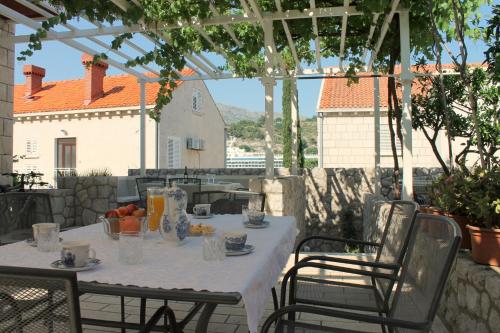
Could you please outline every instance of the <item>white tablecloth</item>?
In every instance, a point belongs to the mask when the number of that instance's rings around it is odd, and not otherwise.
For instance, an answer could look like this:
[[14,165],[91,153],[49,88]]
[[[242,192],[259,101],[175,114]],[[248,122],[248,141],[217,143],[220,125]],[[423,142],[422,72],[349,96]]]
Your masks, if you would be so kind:
[[[267,229],[243,229],[241,215],[216,215],[211,220],[193,220],[193,223],[203,222],[211,224],[221,231],[245,230],[248,235],[247,243],[255,246],[255,252],[249,255],[236,257],[227,257],[222,261],[204,261],[202,255],[202,237],[192,237],[182,246],[163,241],[157,234],[148,236],[144,242],[144,262],[138,265],[123,265],[118,262],[118,242],[108,239],[104,234],[100,224],[70,230],[62,234],[63,240],[87,240],[96,251],[97,257],[102,260],[102,264],[94,270],[78,273],[78,281],[95,282],[155,288],[207,290],[214,292],[237,292],[241,294],[246,309],[248,326],[251,333],[256,332],[259,321],[262,317],[271,288],[275,285],[293,249],[296,233],[294,217],[266,217],[271,223]],[[0,247],[0,265],[33,267],[38,268],[50,268],[50,263],[58,258],[58,253],[43,253],[21,242]]]

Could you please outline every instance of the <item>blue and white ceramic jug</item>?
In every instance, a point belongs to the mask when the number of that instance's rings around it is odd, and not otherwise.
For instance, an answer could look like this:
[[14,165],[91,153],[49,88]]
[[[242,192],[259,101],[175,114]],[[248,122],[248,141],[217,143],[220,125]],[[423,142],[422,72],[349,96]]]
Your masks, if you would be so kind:
[[165,190],[165,206],[163,218],[160,227],[160,231],[162,238],[168,241],[175,241],[179,243],[183,243],[188,235],[190,222],[186,211],[187,203],[187,192],[178,187],[174,183],[172,187]]

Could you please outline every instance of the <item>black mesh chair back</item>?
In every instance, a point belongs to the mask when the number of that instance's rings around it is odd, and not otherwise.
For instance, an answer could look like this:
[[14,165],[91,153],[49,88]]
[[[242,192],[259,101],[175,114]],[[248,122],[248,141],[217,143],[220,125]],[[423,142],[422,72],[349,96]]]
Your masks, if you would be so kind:
[[[393,201],[391,207],[386,227],[382,236],[381,244],[375,258],[377,262],[402,264],[405,253],[407,249],[410,238],[419,206],[414,201]],[[388,300],[390,294],[394,283],[391,280],[375,278],[374,282],[383,299]]]
[[265,195],[262,193],[246,191],[202,191],[193,193],[193,204],[207,203],[211,203],[211,212],[214,214],[242,214],[242,205],[247,205],[249,208],[263,211],[265,204]]
[[25,192],[9,192],[0,195],[0,244],[10,243],[26,239],[32,236],[32,225],[38,223],[53,223],[54,221],[49,193]]
[[13,267],[0,266],[0,332],[5,333],[31,332],[42,333],[46,332],[61,333],[82,333],[77,285],[76,273],[64,271]]
[[136,182],[138,194],[140,199],[139,206],[143,208],[147,208],[147,188],[150,187],[166,187],[166,180],[165,178],[157,177],[138,177],[140,178],[136,178]]
[[401,274],[400,281],[395,292],[390,312],[390,317],[417,323],[427,323],[427,329],[413,330],[399,328],[395,331],[401,333],[410,332],[428,332],[436,313],[444,288],[457,254],[462,237],[460,229],[455,222],[447,217],[427,214],[418,214]]

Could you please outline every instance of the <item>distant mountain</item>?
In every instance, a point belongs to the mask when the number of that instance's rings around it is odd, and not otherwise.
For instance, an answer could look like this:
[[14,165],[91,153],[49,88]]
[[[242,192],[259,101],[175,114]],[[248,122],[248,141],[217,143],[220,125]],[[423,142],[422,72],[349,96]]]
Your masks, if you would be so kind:
[[[242,108],[228,105],[220,103],[217,103],[217,106],[220,110],[226,124],[230,125],[242,120],[248,120],[255,121],[259,119],[260,117],[264,116],[264,112],[260,112],[252,111]],[[282,118],[282,113],[275,113],[275,118]]]

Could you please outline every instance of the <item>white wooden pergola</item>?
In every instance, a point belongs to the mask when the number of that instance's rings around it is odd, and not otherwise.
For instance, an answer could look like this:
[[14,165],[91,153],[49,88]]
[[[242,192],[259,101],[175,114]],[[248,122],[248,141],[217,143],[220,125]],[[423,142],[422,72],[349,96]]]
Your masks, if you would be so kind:
[[[122,33],[130,32],[139,33],[151,40],[144,32],[152,31],[167,43],[171,43],[168,36],[162,32],[183,27],[193,27],[212,47],[214,51],[229,62],[226,51],[216,44],[206,32],[205,27],[217,25],[223,27],[237,45],[242,45],[233,31],[233,25],[244,22],[249,22],[262,28],[264,35],[264,51],[265,67],[260,77],[265,89],[265,134],[266,178],[274,178],[273,129],[273,99],[276,80],[289,79],[293,81],[292,116],[292,173],[297,174],[297,152],[298,148],[297,131],[298,116],[296,79],[315,77],[344,77],[345,45],[349,17],[365,14],[350,5],[350,0],[343,0],[343,6],[327,7],[317,7],[314,0],[310,0],[309,8],[302,10],[283,10],[282,0],[275,0],[277,10],[273,12],[266,12],[261,9],[255,0],[240,0],[241,14],[222,15],[210,1],[211,16],[204,20],[180,21],[175,24],[158,24],[155,30],[149,30],[144,24],[107,26],[92,22],[83,16],[81,20],[86,20],[92,27],[82,28],[67,24],[48,32],[45,40],[55,40],[80,51],[93,55],[101,53],[89,44],[105,49],[109,57],[106,61],[109,65],[129,74],[136,76],[141,87],[140,146],[140,162],[141,172],[145,173],[145,83],[156,82],[157,78],[145,75],[141,70],[159,74],[157,70],[145,65],[138,69],[127,67],[123,62],[134,58],[120,50],[115,50],[98,36],[115,36]],[[414,76],[410,69],[410,47],[409,14],[408,10],[399,6],[399,0],[391,0],[385,13],[373,13],[372,24],[367,35],[363,57],[365,61],[365,71],[370,72],[395,13],[399,13],[401,48],[401,73],[393,76],[398,77],[403,87],[402,110],[403,136],[403,199],[412,199],[412,131],[410,107],[411,99],[411,83]],[[338,69],[322,66],[322,57],[318,32],[318,19],[325,17],[341,17],[341,30]],[[298,19],[311,19],[315,37],[313,41],[315,58],[315,68],[305,68],[298,56],[289,26],[289,21]],[[184,54],[188,67],[196,73],[191,76],[183,76],[179,71],[180,80],[214,80],[238,78],[237,74],[221,70],[204,54],[198,53]],[[273,35],[273,24],[275,20],[282,24],[295,65],[294,71],[286,71],[281,56],[277,51]],[[376,187],[380,181],[380,115],[378,95],[378,80],[375,74],[374,104],[375,108],[375,161]],[[41,29],[41,23],[5,5],[0,4],[0,15],[33,29]],[[27,0],[14,0],[19,4],[38,14],[44,20],[57,14],[58,10],[46,2],[35,4]],[[119,8],[125,11],[131,6],[140,6],[139,0],[110,0]],[[124,43],[143,56],[148,51],[130,40]],[[30,35],[18,35],[14,37],[15,43],[25,43],[29,41]],[[377,37],[375,33],[380,15],[385,15]],[[86,44],[82,43],[79,39],[86,39]]]

